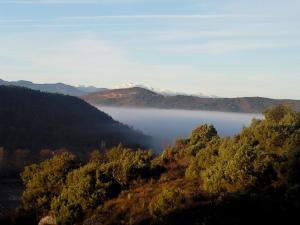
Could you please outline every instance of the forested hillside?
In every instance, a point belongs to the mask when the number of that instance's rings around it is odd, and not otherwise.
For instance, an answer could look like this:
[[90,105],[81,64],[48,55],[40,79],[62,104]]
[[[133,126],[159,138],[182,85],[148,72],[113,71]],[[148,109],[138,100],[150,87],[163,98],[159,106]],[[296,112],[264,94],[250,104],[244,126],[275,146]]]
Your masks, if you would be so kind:
[[10,149],[25,148],[33,150],[39,150],[43,148],[57,149],[58,148],[67,148],[73,150],[84,150],[99,147],[103,141],[108,146],[112,146],[121,143],[128,146],[134,146],[138,143],[142,144],[146,137],[124,125],[114,120],[108,115],[91,106],[78,98],[56,94],[49,94],[24,88],[0,86],[0,146]]
[[295,224],[299,217],[300,201],[300,115],[286,106],[279,106],[265,111],[265,120],[254,120],[250,127],[244,129],[240,134],[230,138],[221,138],[212,125],[203,125],[193,131],[189,138],[177,140],[176,145],[165,149],[161,155],[155,156],[149,151],[132,151],[121,146],[116,147],[102,155],[98,150],[92,154],[88,163],[82,164],[75,156],[67,152],[57,155],[45,162],[27,167],[21,175],[26,189],[23,194],[23,202],[22,209],[15,215],[14,220],[6,219],[7,223],[27,222],[37,221],[47,215],[48,221],[62,225],[80,224],[89,225],[114,225],[118,224],[137,225],[157,224],[166,225],[180,225],[184,224],[193,225],[212,225]]
[[[114,120],[108,115],[102,112],[80,99],[74,97],[56,94],[51,94],[18,87],[14,87],[0,86],[0,168],[9,161],[17,163],[19,160],[21,164],[27,158],[32,159],[37,158],[41,155],[51,155],[51,151],[66,148],[73,152],[83,154],[96,148],[105,148],[114,146],[120,143],[126,146],[135,148],[140,147],[150,147],[150,138]],[[11,165],[12,169],[15,166]]]

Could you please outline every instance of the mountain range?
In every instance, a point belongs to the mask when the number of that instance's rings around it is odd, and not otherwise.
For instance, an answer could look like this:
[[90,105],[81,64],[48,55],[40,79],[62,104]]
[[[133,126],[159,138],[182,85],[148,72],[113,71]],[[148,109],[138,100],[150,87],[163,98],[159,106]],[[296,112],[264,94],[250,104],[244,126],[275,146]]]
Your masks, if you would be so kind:
[[139,107],[152,108],[175,109],[197,110],[218,111],[232,112],[253,113],[262,113],[267,108],[282,104],[291,106],[295,111],[300,111],[300,100],[281,100],[258,97],[227,98],[213,98],[184,95],[176,95],[172,96],[168,95],[164,95],[141,87],[134,87],[132,88],[109,90],[95,93],[91,93],[81,97],[86,101],[94,105],[101,105],[123,107]]
[[11,86],[19,86],[41,91],[44,92],[55,93],[79,97],[93,105],[101,105],[123,107],[139,107],[150,108],[173,109],[200,110],[234,112],[251,113],[262,113],[267,108],[281,104],[290,105],[295,111],[300,111],[300,100],[282,99],[273,99],[261,97],[251,97],[225,98],[214,96],[208,96],[201,94],[193,95],[165,90],[157,89],[143,85],[137,85],[131,82],[116,86],[112,89],[104,88],[100,88],[92,86],[73,86],[61,83],[49,84],[38,84],[27,81],[17,81],[9,82],[0,79],[0,85]]
[[54,93],[63,94],[73,96],[82,96],[92,92],[98,92],[106,89],[102,88],[98,88],[91,86],[85,87],[87,86],[79,86],[77,87],[69,85],[63,83],[43,84],[38,84],[28,81],[21,80],[19,81],[10,81],[12,82],[1,80],[0,78],[0,85],[11,86],[16,86],[29,88],[34,90],[38,90],[43,92]]
[[[7,81],[0,79],[0,85],[11,86],[17,86],[29,88],[34,90],[38,90],[43,92],[63,94],[67,95],[80,97],[91,93],[99,92],[103,91],[119,89],[126,89],[138,87],[167,96],[185,95],[189,94],[179,92],[175,92],[170,90],[164,89],[158,89],[144,85],[138,84],[131,82],[126,83],[122,84],[116,86],[111,89],[105,88],[100,88],[92,86],[72,86],[67,84],[61,83],[56,83],[48,84],[50,83],[39,84],[28,81],[23,80],[17,81]],[[208,96],[200,93],[192,96],[203,97],[210,97],[214,98],[218,96]]]

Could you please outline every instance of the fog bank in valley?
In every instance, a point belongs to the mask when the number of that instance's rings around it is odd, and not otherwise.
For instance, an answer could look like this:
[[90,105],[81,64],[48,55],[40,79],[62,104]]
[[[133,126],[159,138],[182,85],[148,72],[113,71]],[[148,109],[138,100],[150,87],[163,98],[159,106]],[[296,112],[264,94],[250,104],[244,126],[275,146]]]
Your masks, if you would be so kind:
[[253,118],[264,118],[261,114],[230,113],[226,112],[199,111],[181,110],[175,110],[140,108],[126,108],[102,106],[98,106],[99,109],[107,113],[117,120],[145,133],[145,134],[150,135],[158,140],[157,146],[163,146],[171,144],[179,137],[185,138],[190,134],[192,130],[202,124],[213,124],[216,128],[220,136],[232,136],[239,133],[243,127],[248,126],[251,122]]

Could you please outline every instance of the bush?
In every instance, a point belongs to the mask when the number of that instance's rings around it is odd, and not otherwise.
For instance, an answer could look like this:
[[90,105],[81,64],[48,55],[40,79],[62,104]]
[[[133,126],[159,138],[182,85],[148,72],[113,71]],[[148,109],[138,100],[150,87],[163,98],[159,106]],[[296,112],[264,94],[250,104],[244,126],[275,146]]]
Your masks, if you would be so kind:
[[184,201],[184,196],[181,190],[179,189],[167,189],[167,188],[162,190],[162,192],[151,201],[148,208],[149,210],[150,215],[155,219],[153,220],[163,220],[165,216],[166,216],[173,211],[180,208],[180,207]]
[[197,153],[196,157],[192,158],[188,167],[185,173],[187,178],[195,178],[200,176],[201,172],[202,171],[208,168],[209,166],[214,165],[218,157],[220,144],[220,139],[219,137],[215,137],[208,143],[206,147]]
[[69,153],[63,153],[53,157],[52,159],[46,161],[39,164],[35,164],[31,166],[25,167],[25,169],[21,176],[25,186],[25,190],[22,197],[23,207],[28,210],[33,210],[39,215],[47,213],[50,209],[51,199],[59,195],[65,182],[68,173],[79,166],[75,156]]
[[218,136],[216,129],[212,125],[208,125],[204,124],[206,125],[202,125],[194,130],[193,131],[190,136],[186,141],[187,144],[185,146],[181,154],[183,153],[186,156],[194,156],[201,150],[206,147],[209,142],[214,138],[217,138]]
[[107,176],[112,177],[116,180],[122,185],[128,185],[130,181],[139,178],[149,178],[154,170],[152,163],[153,153],[149,151],[137,150],[139,151],[134,151],[130,149],[126,149],[121,146],[117,146],[119,147],[114,148],[107,153],[107,162],[102,165],[101,169]]
[[105,200],[110,198],[114,196],[120,192],[120,189],[117,183],[109,177],[103,174],[100,170],[100,164],[93,162],[91,162],[86,165],[78,169],[73,171],[68,175],[66,183],[60,194],[52,200],[52,204],[51,205],[52,211],[56,216],[58,224],[67,225],[72,224],[76,221],[80,220],[81,216],[89,210],[94,208],[100,204]]
[[125,186],[131,181],[138,178],[145,178],[150,177],[153,169],[152,162],[153,156],[152,152],[139,150],[140,151],[133,151],[130,149],[125,149],[121,145],[108,151],[104,157],[97,151],[93,152],[89,163],[69,173],[64,186],[60,194],[53,198],[51,206],[52,210],[56,217],[58,225],[66,225],[73,224],[78,221],[90,210],[94,209],[106,200],[118,195]]
[[[174,147],[169,147],[164,150],[160,158],[160,160],[164,163],[176,162],[180,164],[187,164],[193,157],[197,155],[197,153],[203,150],[208,145],[212,142],[214,142],[218,139],[220,139],[214,126],[205,124],[193,130],[189,138],[185,139],[177,139]],[[184,163],[180,163],[181,160]]]
[[197,153],[196,157],[192,159],[190,164],[186,171],[186,177],[200,177],[202,182],[202,188],[211,193],[245,191],[254,188],[270,188],[278,186],[284,186],[292,180],[299,180],[299,174],[295,168],[299,166],[300,123],[300,116],[289,108],[285,106],[279,106],[266,111],[265,116],[266,120],[254,120],[250,127],[243,130],[240,135],[232,138],[227,138],[218,140],[214,139],[210,142],[201,150]]

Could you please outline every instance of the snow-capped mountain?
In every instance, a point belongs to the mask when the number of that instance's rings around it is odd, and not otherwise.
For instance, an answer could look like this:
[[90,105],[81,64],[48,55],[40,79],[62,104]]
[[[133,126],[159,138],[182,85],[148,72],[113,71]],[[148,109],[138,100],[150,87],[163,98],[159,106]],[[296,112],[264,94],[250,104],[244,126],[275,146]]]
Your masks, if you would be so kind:
[[144,85],[136,84],[132,82],[127,82],[129,83],[125,83],[114,86],[113,89],[124,89],[138,87],[150,90],[152,90],[152,89]]
[[128,83],[121,84],[113,87],[113,89],[124,89],[137,87],[146,89],[159,94],[167,96],[174,96],[181,95],[188,96],[192,96],[204,98],[210,97],[208,98],[217,98],[217,96],[211,95],[206,95],[202,93],[196,94],[190,94],[182,92],[178,92],[172,91],[172,90],[155,88],[144,85],[138,84],[136,84],[132,82],[128,82]]

